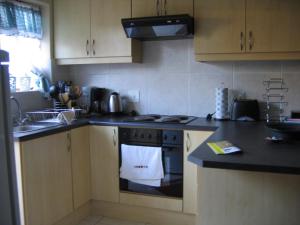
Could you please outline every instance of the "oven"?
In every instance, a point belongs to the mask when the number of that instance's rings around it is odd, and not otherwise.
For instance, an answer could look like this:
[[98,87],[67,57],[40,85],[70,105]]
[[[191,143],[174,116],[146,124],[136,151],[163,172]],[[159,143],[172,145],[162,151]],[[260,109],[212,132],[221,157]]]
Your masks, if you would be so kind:
[[180,198],[184,197],[183,196],[183,131],[175,130],[169,130],[137,128],[119,128],[119,137],[120,169],[122,164],[122,158],[121,145],[123,144],[137,146],[157,147],[161,147],[162,151],[162,162],[164,173],[164,177],[161,181],[161,185],[159,187],[155,187],[147,185],[135,183],[128,180],[120,178],[120,191],[138,193],[160,196]]

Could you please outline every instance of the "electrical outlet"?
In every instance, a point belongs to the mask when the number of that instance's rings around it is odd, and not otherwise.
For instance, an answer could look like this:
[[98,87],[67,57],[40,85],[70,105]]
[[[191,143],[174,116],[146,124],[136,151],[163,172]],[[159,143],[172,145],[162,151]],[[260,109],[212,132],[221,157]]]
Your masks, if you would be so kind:
[[134,103],[138,103],[140,100],[140,91],[138,90],[129,90],[128,93],[128,97],[130,102]]

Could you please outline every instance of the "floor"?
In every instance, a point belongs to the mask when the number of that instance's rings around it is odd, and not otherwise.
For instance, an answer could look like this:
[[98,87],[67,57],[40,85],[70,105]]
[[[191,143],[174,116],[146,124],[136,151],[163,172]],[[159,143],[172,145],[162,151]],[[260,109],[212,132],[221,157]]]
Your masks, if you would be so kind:
[[90,216],[81,221],[78,225],[149,225],[151,224],[143,223],[133,222],[120,220],[116,219],[106,218],[108,217],[94,216]]

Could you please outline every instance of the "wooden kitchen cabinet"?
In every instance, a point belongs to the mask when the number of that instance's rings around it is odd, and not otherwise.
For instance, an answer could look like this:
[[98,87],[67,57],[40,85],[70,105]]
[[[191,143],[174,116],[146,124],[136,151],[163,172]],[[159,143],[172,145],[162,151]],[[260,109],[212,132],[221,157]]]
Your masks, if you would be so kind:
[[54,0],[54,46],[56,63],[60,65],[77,64],[110,63],[124,63],[141,62],[141,51],[142,47],[140,41],[127,38],[121,24],[121,18],[131,18],[131,0],[91,0],[87,1],[83,0]]
[[256,53],[273,52],[300,52],[300,4],[300,0],[284,0],[286,1],[278,0],[248,0],[246,7],[247,11],[246,15],[247,39],[247,51]]
[[82,58],[89,57],[90,53],[90,8],[89,1],[83,0],[54,0],[54,32],[55,46],[54,44],[55,58],[58,59],[68,59]]
[[138,17],[144,17],[159,16],[161,12],[160,7],[160,0],[132,0],[132,16],[133,18]]
[[245,51],[244,41],[245,42],[245,0],[196,0],[195,5],[195,55],[199,54],[228,53],[240,53]]
[[21,214],[21,219],[25,225],[51,225],[69,214],[73,211],[72,186],[71,155],[70,142],[67,131],[62,133],[56,134],[31,140],[22,142],[19,144],[15,144],[18,185]]
[[89,126],[80,128],[74,129],[70,131],[72,158],[73,191],[73,195],[74,209],[78,209],[81,206],[85,204],[91,199],[90,170],[90,147],[89,130]]
[[191,16],[195,15],[194,14],[194,0],[184,0],[186,1],[178,0],[161,0],[162,2],[162,15],[169,15],[184,14],[188,14]]
[[207,131],[190,131],[186,130],[184,133],[184,173],[183,196],[183,212],[190,214],[196,214],[198,211],[197,203],[198,205],[198,171],[197,173],[198,166],[188,161],[188,155],[192,152],[206,140],[210,136],[214,133],[213,132]]
[[124,30],[121,23],[122,18],[131,18],[131,0],[91,0],[91,23],[92,53],[93,57],[126,57],[131,55],[132,40],[126,37]]
[[196,58],[197,61],[217,61],[240,60],[295,60],[300,59],[300,32],[298,28],[300,25],[300,17],[299,13],[300,7],[300,2],[296,0],[289,0],[285,1],[277,0],[213,0],[209,1],[203,0],[199,0],[195,2],[195,35],[194,42]]
[[194,14],[194,0],[184,0],[186,1],[178,0],[132,0],[132,17],[139,17],[160,16],[170,15],[183,14],[188,14],[191,16],[195,15]]
[[92,199],[96,200],[100,200],[110,202],[119,203],[119,163],[118,134],[118,128],[109,126],[90,126],[90,139],[91,161],[91,179],[92,195]]

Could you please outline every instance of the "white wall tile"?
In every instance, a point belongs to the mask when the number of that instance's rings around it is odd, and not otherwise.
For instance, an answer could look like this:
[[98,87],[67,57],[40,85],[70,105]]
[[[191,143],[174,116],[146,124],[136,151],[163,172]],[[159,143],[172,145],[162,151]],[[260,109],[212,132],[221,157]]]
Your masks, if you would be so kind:
[[246,92],[247,97],[251,98],[255,98],[262,102],[264,100],[262,96],[265,92],[263,81],[273,77],[280,77],[284,76],[290,89],[287,98],[290,103],[287,110],[296,109],[300,109],[298,98],[300,97],[300,62],[272,62],[268,61],[260,62],[223,62],[205,63],[195,62],[194,58],[193,39],[188,39],[184,40],[162,41],[151,41],[143,42],[144,59],[142,64],[124,64],[70,66],[70,77],[76,84],[83,85],[90,85],[104,87],[119,91],[124,95],[130,90],[140,90],[140,103],[130,104],[130,109],[135,109],[142,113],[181,114],[186,114],[198,116],[206,116],[206,114],[214,111],[214,89],[223,83],[231,89],[231,93],[237,93]]

